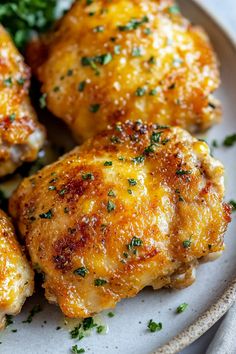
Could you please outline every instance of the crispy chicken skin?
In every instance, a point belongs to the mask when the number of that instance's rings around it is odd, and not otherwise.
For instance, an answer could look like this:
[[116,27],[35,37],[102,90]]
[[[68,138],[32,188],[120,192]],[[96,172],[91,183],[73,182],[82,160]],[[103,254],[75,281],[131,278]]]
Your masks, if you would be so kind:
[[190,131],[205,130],[218,121],[221,114],[220,103],[213,98],[212,93],[219,85],[219,76],[217,60],[206,34],[201,28],[194,26],[181,15],[173,1],[167,0],[97,0],[86,6],[86,0],[76,1],[71,9],[58,24],[55,31],[31,43],[28,52],[29,61],[42,85],[42,93],[47,94],[47,105],[50,111],[67,123],[78,140],[85,139],[106,128],[108,124],[127,119],[134,121],[141,119],[146,122],[181,126]]
[[207,144],[192,137],[185,131],[180,128],[167,128],[154,125],[144,125],[140,122],[126,122],[104,131],[63,157],[57,162],[44,168],[34,176],[24,179],[10,200],[10,211],[28,248],[32,261],[45,275],[45,287],[47,300],[58,304],[67,317],[86,317],[105,309],[114,307],[122,298],[134,296],[146,286],[151,285],[155,288],[166,286],[179,288],[189,285],[193,282],[192,273],[193,266],[199,258],[224,250],[223,235],[230,220],[230,208],[223,204],[224,186],[223,165],[210,156]]
[[34,287],[34,275],[16,239],[14,230],[10,220],[4,212],[0,210],[0,329],[4,328],[5,322],[5,315],[8,314],[14,315],[20,312],[22,306],[26,298],[32,295]]
[[30,82],[30,70],[25,64],[22,57],[15,47],[10,37],[0,24],[0,177],[13,172],[23,161],[33,161],[37,156],[38,151],[43,144],[45,135],[43,127],[37,121],[35,113],[31,105],[28,95],[28,90]]

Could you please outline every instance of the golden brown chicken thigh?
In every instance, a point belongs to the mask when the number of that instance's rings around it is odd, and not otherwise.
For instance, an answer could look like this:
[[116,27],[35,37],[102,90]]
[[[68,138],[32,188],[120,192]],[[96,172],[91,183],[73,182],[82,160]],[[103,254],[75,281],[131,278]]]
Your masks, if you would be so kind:
[[26,298],[32,295],[34,286],[34,275],[19,245],[16,240],[14,230],[10,220],[3,211],[0,210],[0,330],[5,326],[5,314],[14,315],[20,312],[22,306]]
[[198,259],[209,254],[224,250],[223,235],[230,220],[230,210],[223,202],[224,189],[223,178],[224,170],[220,162],[210,156],[207,144],[192,137],[185,131],[180,128],[169,128],[153,125],[145,125],[140,122],[126,122],[109,129],[78,147],[55,163],[44,168],[35,175],[24,180],[10,200],[10,211],[19,228],[21,234],[25,240],[33,263],[45,274],[46,297],[51,302],[58,303],[64,313],[70,317],[86,317],[107,308],[112,308],[123,298],[134,296],[146,286],[151,285],[155,288],[166,286],[180,288],[193,283],[192,270]]
[[120,120],[124,121],[128,119],[134,121],[141,119],[146,122],[182,126],[190,131],[205,130],[218,121],[220,116],[219,103],[212,96],[212,92],[219,86],[219,75],[216,57],[205,33],[201,28],[191,25],[180,13],[174,2],[169,0],[101,0],[89,2],[82,0],[76,2],[71,9],[58,24],[54,32],[31,44],[29,51],[29,60],[42,84],[42,93],[46,96],[47,107],[57,116],[63,119],[70,127],[77,139],[85,139],[104,129],[109,124]]
[[25,64],[22,57],[15,47],[10,37],[0,24],[0,177],[13,172],[23,161],[32,161],[37,158],[37,153],[42,146],[44,141],[45,133],[43,128],[38,122],[34,111],[28,96],[28,91],[30,80],[30,70]]

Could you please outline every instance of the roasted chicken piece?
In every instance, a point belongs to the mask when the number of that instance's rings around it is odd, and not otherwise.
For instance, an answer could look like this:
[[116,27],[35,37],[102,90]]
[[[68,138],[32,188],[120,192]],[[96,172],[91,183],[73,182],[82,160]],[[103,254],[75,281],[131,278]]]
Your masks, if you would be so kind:
[[14,315],[20,312],[22,306],[26,298],[32,295],[34,287],[34,274],[28,263],[26,258],[23,254],[22,250],[16,239],[14,230],[10,220],[4,212],[0,210],[0,329],[4,328],[5,324],[5,314]]
[[47,299],[51,302],[58,303],[65,315],[71,317],[86,317],[105,309],[114,307],[120,299],[134,296],[146,286],[151,285],[155,288],[166,286],[179,288],[189,285],[193,282],[192,270],[198,259],[224,249],[223,235],[230,220],[230,208],[223,204],[224,187],[223,166],[209,154],[209,148],[205,142],[199,141],[180,128],[168,128],[155,125],[144,125],[139,121],[120,124],[101,133],[63,157],[58,162],[47,166],[31,177],[24,179],[10,200],[10,211],[28,248],[32,261],[45,275],[44,287]]
[[85,139],[104,129],[107,125],[119,121],[142,119],[146,122],[181,126],[190,131],[205,130],[218,121],[221,114],[220,104],[211,94],[219,86],[219,76],[217,60],[206,34],[201,28],[194,26],[181,15],[175,3],[170,0],[107,0],[89,1],[82,0],[76,2],[71,9],[57,25],[55,31],[31,43],[28,52],[29,61],[42,85],[42,92],[46,98],[48,109],[67,123],[78,140]]
[[34,111],[31,105],[28,95],[28,90],[30,82],[30,70],[26,65],[22,57],[15,47],[8,33],[0,26],[0,177],[13,172],[23,161],[33,161],[37,156],[38,151],[43,145],[45,134],[43,127],[38,122]]

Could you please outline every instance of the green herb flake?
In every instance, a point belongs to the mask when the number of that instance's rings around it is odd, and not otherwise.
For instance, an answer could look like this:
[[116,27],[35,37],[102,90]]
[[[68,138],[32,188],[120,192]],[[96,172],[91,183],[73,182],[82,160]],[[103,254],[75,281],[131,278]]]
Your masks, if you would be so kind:
[[236,201],[234,200],[230,200],[229,203],[232,208],[233,213],[235,210],[236,212]]
[[192,243],[191,238],[191,236],[188,240],[184,240],[183,243],[183,247],[186,249],[190,247]]
[[29,315],[26,320],[22,321],[22,323],[31,323],[33,319],[34,316],[38,313],[42,311],[42,309],[40,305],[35,305],[31,310],[29,314]]
[[134,247],[138,247],[142,246],[143,243],[141,239],[135,236],[134,236],[131,241],[127,246],[127,249],[130,250],[134,248]]
[[39,100],[40,108],[43,109],[46,107],[46,103],[47,93],[43,93],[45,94],[42,94]]
[[86,81],[81,81],[83,82],[80,82],[78,86],[78,90],[79,92],[83,92],[85,88],[86,84]]
[[89,111],[93,113],[97,113],[98,112],[100,108],[100,104],[94,104],[90,105]]
[[138,156],[132,159],[133,162],[137,164],[143,163],[145,159],[144,155],[139,155],[141,156]]
[[51,186],[48,187],[48,190],[53,191],[51,190],[56,190],[56,186],[49,185]]
[[154,65],[152,64],[156,64],[156,58],[153,56],[152,55],[148,61],[148,63]]
[[115,197],[116,197],[116,195],[114,191],[112,190],[111,189],[108,193],[108,196]]
[[14,122],[15,118],[16,118],[16,114],[14,113],[13,113],[9,115],[9,119],[11,123]]
[[85,180],[94,180],[94,175],[91,173],[85,173],[83,174],[82,175],[82,179]]
[[26,81],[27,80],[22,77],[20,77],[20,78],[16,80],[18,85],[23,86]]
[[104,166],[112,166],[113,162],[112,164],[112,161],[105,161],[104,164]]
[[168,10],[170,14],[180,14],[180,9],[178,5],[174,5],[170,7],[169,6]]
[[104,26],[100,25],[98,27],[97,25],[94,29],[93,27],[93,32],[98,33],[104,32]]
[[144,34],[149,35],[152,33],[151,29],[149,28],[145,28],[144,30]]
[[3,81],[3,82],[6,87],[12,87],[13,82],[11,77],[8,78],[4,80]]
[[97,328],[97,333],[100,334],[104,334],[106,331],[106,327],[102,325],[99,325]]
[[137,29],[139,27],[144,24],[149,22],[149,20],[147,16],[145,16],[141,19],[132,19],[125,25],[119,25],[118,28],[120,31],[129,31]]
[[139,47],[134,47],[132,50],[132,56],[135,57],[140,57],[142,55],[141,52],[141,48]]
[[93,2],[93,0],[86,0],[86,5],[88,6],[92,4]]
[[178,176],[187,175],[191,174],[191,171],[187,170],[178,169],[177,171],[176,169],[176,175]]
[[179,314],[183,312],[187,309],[188,305],[187,303],[183,303],[177,307],[176,312]]
[[136,96],[141,97],[145,95],[146,91],[147,90],[143,87],[138,87],[135,93]]
[[115,47],[114,45],[114,54],[118,55],[119,53],[120,55],[121,50],[121,46],[120,45],[116,45]]
[[115,316],[116,315],[112,312],[110,312],[106,315],[111,318]]
[[77,268],[76,271],[75,269],[73,273],[76,275],[78,275],[84,278],[88,273],[88,269],[85,267],[79,267],[81,268]]
[[114,203],[110,200],[107,202],[107,210],[109,213],[115,210],[116,207]]
[[148,323],[148,326],[147,326],[150,332],[154,333],[155,332],[162,330],[163,327],[161,322],[157,323],[155,322],[151,319]]
[[40,214],[39,217],[42,219],[51,219],[53,215],[51,208],[48,212]]
[[97,278],[97,279],[94,280],[94,285],[97,286],[102,286],[108,283],[107,282],[106,280]]
[[236,142],[236,133],[231,135],[230,135],[225,138],[223,142],[223,144],[225,147],[229,147],[233,146]]
[[132,186],[136,186],[137,185],[137,181],[135,179],[131,178],[129,178],[128,181],[129,185]]
[[80,354],[85,353],[85,349],[83,348],[78,348],[77,344],[76,346],[75,344],[73,347],[72,345],[71,352],[71,353],[76,354]]

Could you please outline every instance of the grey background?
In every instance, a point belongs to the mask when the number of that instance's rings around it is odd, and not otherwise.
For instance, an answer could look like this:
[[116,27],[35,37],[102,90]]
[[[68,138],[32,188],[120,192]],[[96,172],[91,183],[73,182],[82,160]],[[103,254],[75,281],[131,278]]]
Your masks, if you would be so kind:
[[[227,29],[236,41],[236,0],[195,0],[197,2],[204,5],[211,13],[223,27]],[[206,351],[220,324],[222,320],[217,323],[208,331],[201,337],[195,342],[180,353],[181,354],[205,354]],[[226,353],[221,353],[224,354]]]

